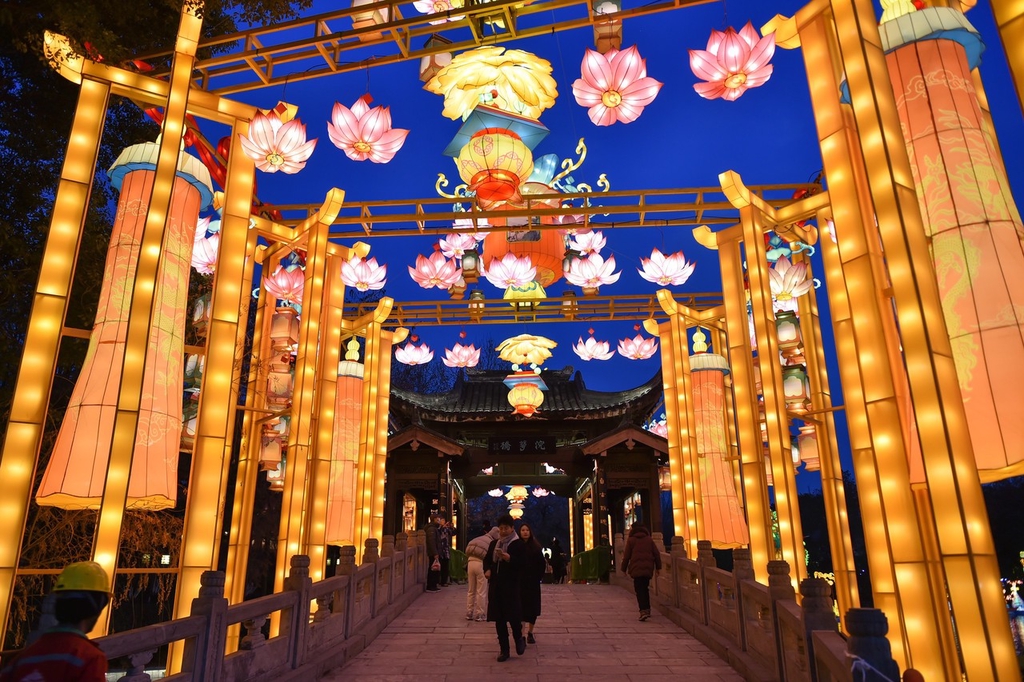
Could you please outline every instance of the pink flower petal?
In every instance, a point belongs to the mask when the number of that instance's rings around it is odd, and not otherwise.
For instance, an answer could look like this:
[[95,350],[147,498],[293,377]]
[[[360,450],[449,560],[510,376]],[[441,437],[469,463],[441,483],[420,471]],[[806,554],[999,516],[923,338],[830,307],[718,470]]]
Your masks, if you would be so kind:
[[599,92],[604,92],[610,89],[612,83],[613,73],[610,65],[607,56],[587,48],[582,64],[582,79],[587,83],[593,87]]
[[727,90],[721,82],[715,82],[705,82],[697,83],[693,85],[695,91],[702,97],[708,99],[723,98]]
[[615,109],[608,108],[604,105],[599,103],[588,110],[588,116],[595,125],[602,126],[608,126],[613,124],[617,119]]
[[719,64],[730,73],[735,73],[740,71],[748,59],[750,52],[750,47],[730,29],[726,34],[718,50],[717,55]]
[[698,78],[708,81],[723,80],[728,76],[728,72],[725,71],[718,62],[714,54],[701,50],[689,50],[690,63],[691,69]]
[[642,108],[652,103],[658,94],[663,84],[655,79],[647,77],[638,80],[619,92],[623,101]]
[[611,89],[619,92],[636,80],[642,77],[644,69],[644,62],[635,45],[625,50],[619,52],[611,63],[613,71]]

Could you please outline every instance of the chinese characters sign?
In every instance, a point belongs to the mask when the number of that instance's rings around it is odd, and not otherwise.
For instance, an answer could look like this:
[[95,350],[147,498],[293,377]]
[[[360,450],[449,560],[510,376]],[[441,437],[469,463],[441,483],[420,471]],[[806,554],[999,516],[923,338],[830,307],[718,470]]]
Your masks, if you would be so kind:
[[553,454],[555,450],[555,439],[551,437],[542,437],[533,436],[527,437],[493,438],[489,439],[488,449],[490,454]]

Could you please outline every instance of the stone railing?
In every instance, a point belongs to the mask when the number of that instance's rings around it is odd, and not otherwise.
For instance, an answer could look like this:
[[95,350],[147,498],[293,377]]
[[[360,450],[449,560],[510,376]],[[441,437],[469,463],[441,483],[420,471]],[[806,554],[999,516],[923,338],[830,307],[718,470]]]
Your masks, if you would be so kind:
[[[699,541],[697,559],[687,557],[683,538],[673,538],[671,553],[665,552],[660,533],[652,534],[656,544],[662,551],[662,572],[651,582],[651,604],[715,652],[749,681],[766,682],[852,682],[854,661],[862,661],[898,681],[899,674],[885,637],[888,627],[883,613],[875,609],[851,609],[845,620],[850,639],[839,633],[832,605],[831,588],[825,580],[811,578],[801,581],[799,604],[791,582],[789,565],[783,561],[768,562],[769,585],[756,583],[749,549],[733,550],[733,572],[717,568],[710,542]],[[624,544],[622,534],[616,534],[614,542],[615,567],[611,582],[632,590],[632,582],[620,569]]]
[[[159,649],[173,642],[184,642],[181,672],[164,679],[199,682],[316,680],[327,670],[338,667],[362,650],[422,592],[427,569],[422,530],[411,535],[385,536],[382,545],[375,539],[367,540],[362,565],[355,566],[355,546],[342,547],[337,575],[313,584],[309,576],[309,557],[298,555],[291,558],[291,567],[282,592],[229,606],[224,596],[224,573],[209,570],[202,575],[200,596],[193,600],[190,617],[106,636],[95,640],[110,660],[127,658],[129,666],[124,682],[150,682],[150,676],[144,671]],[[241,625],[239,641],[228,643],[229,628]],[[279,623],[277,635],[268,638],[270,620]]]

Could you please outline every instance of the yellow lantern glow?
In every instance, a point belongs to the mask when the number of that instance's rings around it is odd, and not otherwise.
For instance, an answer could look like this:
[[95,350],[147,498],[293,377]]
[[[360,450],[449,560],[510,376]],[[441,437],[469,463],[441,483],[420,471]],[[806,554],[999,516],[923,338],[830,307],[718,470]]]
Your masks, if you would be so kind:
[[516,503],[520,503],[527,498],[528,492],[524,485],[513,485],[510,490],[505,496],[510,502]]
[[544,400],[543,392],[534,383],[524,382],[515,385],[510,391],[508,397],[508,402],[514,407],[513,414],[518,414],[529,417],[536,413],[537,410]]
[[480,201],[489,204],[505,201],[518,196],[519,186],[524,183],[533,171],[533,154],[517,134],[509,130],[494,128],[485,128],[473,134],[468,144],[464,145],[455,161],[461,178],[467,183],[469,190],[475,192]]

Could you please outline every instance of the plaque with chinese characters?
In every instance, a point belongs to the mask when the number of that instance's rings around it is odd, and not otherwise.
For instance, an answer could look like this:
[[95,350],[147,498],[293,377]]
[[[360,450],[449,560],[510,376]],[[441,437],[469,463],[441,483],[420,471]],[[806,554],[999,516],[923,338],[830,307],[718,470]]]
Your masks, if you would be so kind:
[[489,453],[498,455],[505,454],[511,455],[516,454],[554,454],[556,449],[554,437],[526,437],[494,438],[489,439]]

